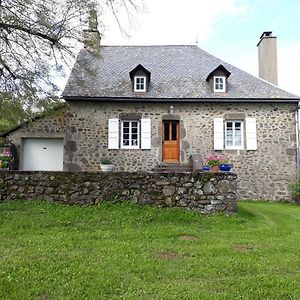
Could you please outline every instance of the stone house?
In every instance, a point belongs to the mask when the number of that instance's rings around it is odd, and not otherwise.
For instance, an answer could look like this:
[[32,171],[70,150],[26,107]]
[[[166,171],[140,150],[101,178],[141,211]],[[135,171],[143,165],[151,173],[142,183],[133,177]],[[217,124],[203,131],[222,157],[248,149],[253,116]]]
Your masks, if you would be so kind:
[[20,170],[62,170],[74,172],[86,171],[91,172],[101,171],[100,160],[104,157],[112,161],[118,171],[151,171],[170,166],[184,166],[185,172],[191,165],[191,157],[199,154],[203,157],[212,153],[224,154],[234,166],[232,171],[238,174],[238,197],[245,199],[268,199],[272,200],[289,199],[288,183],[294,179],[299,162],[298,123],[299,116],[298,105],[300,98],[277,87],[276,60],[276,39],[270,32],[266,32],[261,36],[259,44],[260,75],[263,79],[257,78],[211,55],[195,46],[100,46],[100,35],[96,28],[91,28],[85,32],[87,40],[92,40],[96,46],[92,48],[88,46],[81,50],[62,95],[66,105],[52,113],[4,134],[11,141],[20,148]]

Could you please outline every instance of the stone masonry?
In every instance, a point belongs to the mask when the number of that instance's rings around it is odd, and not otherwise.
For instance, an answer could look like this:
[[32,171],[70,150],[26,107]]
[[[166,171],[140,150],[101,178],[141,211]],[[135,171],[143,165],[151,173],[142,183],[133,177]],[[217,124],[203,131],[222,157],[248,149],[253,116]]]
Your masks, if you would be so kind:
[[136,203],[140,205],[153,205],[165,207],[180,207],[206,214],[217,212],[222,212],[227,214],[236,213],[236,175],[232,173],[225,173],[213,174],[201,172],[164,174],[154,173],[99,172],[95,173],[40,172],[0,172],[0,202],[12,199],[40,199],[52,202],[62,202],[66,204],[95,204],[105,201],[114,201],[112,202],[124,201]]
[[56,109],[23,125],[19,129],[12,132],[8,135],[8,140],[15,144],[21,157],[22,154],[22,138],[64,138],[66,129],[66,107],[64,106]]
[[[180,163],[189,163],[191,154],[199,154],[203,157],[212,153],[222,154],[228,157],[233,166],[233,172],[238,173],[238,198],[247,199],[290,200],[288,189],[289,182],[293,181],[296,175],[296,139],[294,114],[295,104],[253,103],[215,104],[179,103],[119,103],[87,102],[72,102],[67,118],[65,165],[67,171],[100,171],[99,161],[103,157],[109,158],[119,171],[150,171],[162,162],[162,118],[168,114],[170,104],[175,107],[175,115],[180,121]],[[151,150],[108,150],[108,118],[119,118],[121,113],[139,113],[142,118],[151,118],[152,124],[152,135]],[[254,151],[238,150],[213,151],[213,120],[216,117],[244,120],[247,116],[256,118],[257,130],[258,149]]]
[[[180,163],[189,163],[191,154],[200,154],[204,156],[214,153],[222,154],[228,157],[233,166],[233,172],[238,175],[238,199],[291,200],[288,188],[289,183],[295,179],[296,173],[296,139],[294,113],[296,108],[295,104],[279,103],[222,103],[155,103],[97,102],[70,102],[68,106],[49,115],[38,119],[10,134],[9,139],[14,142],[22,154],[21,143],[21,137],[64,137],[65,144],[64,161],[64,171],[96,172],[100,171],[100,159],[105,156],[114,163],[117,171],[144,172],[150,172],[162,162],[162,119],[168,116],[170,105],[174,106],[175,110],[174,114],[180,122]],[[108,150],[108,118],[118,118],[125,113],[137,113],[143,118],[150,118],[152,130],[151,150],[130,150],[126,149]],[[235,150],[213,151],[213,121],[214,117],[219,117],[242,120],[247,117],[256,117],[258,149],[254,151],[242,150]]]

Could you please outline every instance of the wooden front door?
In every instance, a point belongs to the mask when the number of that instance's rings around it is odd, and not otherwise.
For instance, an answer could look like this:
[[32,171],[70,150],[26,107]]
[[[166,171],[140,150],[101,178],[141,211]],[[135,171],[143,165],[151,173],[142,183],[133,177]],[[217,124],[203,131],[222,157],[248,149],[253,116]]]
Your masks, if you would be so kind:
[[163,162],[172,163],[180,162],[179,161],[179,121],[163,121],[162,148],[162,156]]

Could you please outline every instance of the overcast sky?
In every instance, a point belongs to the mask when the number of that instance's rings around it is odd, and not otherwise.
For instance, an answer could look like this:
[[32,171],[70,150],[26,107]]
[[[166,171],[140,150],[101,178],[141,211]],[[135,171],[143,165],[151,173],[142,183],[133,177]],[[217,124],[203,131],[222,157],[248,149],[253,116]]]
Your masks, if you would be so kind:
[[300,87],[298,71],[300,67],[300,0],[209,0],[144,0],[145,10],[135,15],[136,19],[133,25],[128,25],[125,17],[119,19],[131,37],[123,36],[110,11],[106,11],[102,20],[105,26],[102,41],[102,45],[174,45],[193,45],[197,43],[199,47],[225,61],[258,77],[257,44],[262,31],[273,31],[273,35],[277,36],[278,58],[279,87],[300,96]]

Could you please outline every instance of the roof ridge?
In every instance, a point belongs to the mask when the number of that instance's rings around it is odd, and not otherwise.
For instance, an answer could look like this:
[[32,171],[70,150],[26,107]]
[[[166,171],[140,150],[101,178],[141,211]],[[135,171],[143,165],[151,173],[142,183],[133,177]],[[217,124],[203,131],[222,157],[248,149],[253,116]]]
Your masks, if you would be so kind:
[[176,44],[160,45],[102,45],[101,43],[100,48],[103,47],[133,47],[131,48],[140,47],[146,47],[144,48],[149,47],[199,47],[196,45],[192,45]]

